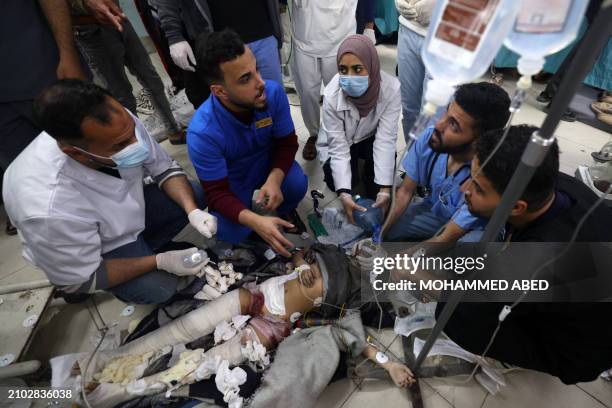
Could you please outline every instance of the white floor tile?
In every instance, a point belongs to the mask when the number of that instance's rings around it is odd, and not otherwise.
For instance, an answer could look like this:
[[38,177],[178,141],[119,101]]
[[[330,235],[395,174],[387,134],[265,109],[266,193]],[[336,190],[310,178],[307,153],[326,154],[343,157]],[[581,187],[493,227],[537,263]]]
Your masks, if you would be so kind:
[[[363,382],[361,389],[352,394],[342,407],[360,408],[380,407],[383,403],[385,408],[404,408],[411,407],[412,404],[407,390],[396,387],[391,381],[377,380]],[[449,403],[424,381],[420,381],[422,399],[424,407],[431,408],[449,408],[453,406]]]
[[341,380],[331,384],[326,388],[317,401],[315,408],[340,408],[343,404],[355,390],[355,385],[351,380],[347,379]]
[[12,275],[16,271],[26,266],[26,262],[21,255],[22,248],[20,240],[18,236],[8,236],[3,233],[5,232],[0,232],[0,279]]
[[46,279],[46,276],[42,270],[34,267],[31,265],[27,264],[21,268],[16,270],[9,274],[0,278],[0,286],[8,284],[12,284],[25,283],[40,280]]
[[550,408],[604,408],[604,405],[576,386],[569,386],[564,384],[558,379],[549,375],[533,371],[525,370],[506,374],[507,385],[495,396],[488,395],[482,408],[504,408],[527,407]]
[[612,382],[606,381],[601,378],[599,378],[593,382],[585,383],[581,383],[577,384],[578,387],[605,405],[609,408],[612,408]]
[[429,378],[422,380],[430,386],[455,408],[478,408],[482,406],[487,394],[485,390],[477,383],[473,379],[466,384],[457,384],[457,382],[462,381],[464,377],[450,377],[443,379],[437,379]]

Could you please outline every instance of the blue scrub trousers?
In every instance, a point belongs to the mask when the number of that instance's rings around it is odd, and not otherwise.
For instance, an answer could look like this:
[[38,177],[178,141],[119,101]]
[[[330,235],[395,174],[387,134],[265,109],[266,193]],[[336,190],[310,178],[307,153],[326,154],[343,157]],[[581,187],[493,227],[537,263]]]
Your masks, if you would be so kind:
[[[167,244],[189,223],[187,215],[183,209],[155,184],[144,187],[145,209],[145,229],[138,237],[136,241],[124,245],[102,255],[103,259],[133,258],[154,255]],[[176,293],[179,277],[166,271],[156,270],[106,290],[121,300],[127,303],[148,304],[158,304],[166,302]],[[199,208],[205,208],[203,188],[196,182],[191,182]]]
[[283,85],[278,44],[276,37],[270,36],[263,39],[251,42],[247,44],[253,53],[256,59],[258,69],[262,78],[269,80],[273,80]]
[[[295,160],[292,166],[285,177],[281,186],[281,190],[284,200],[280,206],[276,210],[279,215],[285,215],[296,209],[301,200],[304,198],[308,188],[308,179],[301,167]],[[218,219],[217,239],[223,241],[229,242],[233,244],[237,244],[245,240],[252,231],[251,229],[241,224],[235,223],[217,212],[212,212]],[[243,204],[251,208],[253,192],[262,186],[263,182],[248,188],[244,188],[235,193]]]
[[[384,237],[388,241],[408,241],[410,242],[423,241],[433,237],[446,224],[451,220],[439,217],[432,212],[430,203],[424,202],[412,203]],[[468,243],[479,242],[484,230],[480,228],[468,231],[465,235],[460,238],[457,242]]]
[[439,217],[432,212],[430,203],[424,201],[417,203],[412,202],[406,210],[386,234],[384,238],[388,241],[410,241],[410,242],[427,240],[435,235],[449,220]]
[[398,35],[397,57],[398,65],[398,71],[401,88],[402,112],[402,125],[405,139],[408,140],[409,133],[420,111],[424,94],[425,94],[427,81],[426,69],[421,56],[421,51],[426,38],[400,24]]

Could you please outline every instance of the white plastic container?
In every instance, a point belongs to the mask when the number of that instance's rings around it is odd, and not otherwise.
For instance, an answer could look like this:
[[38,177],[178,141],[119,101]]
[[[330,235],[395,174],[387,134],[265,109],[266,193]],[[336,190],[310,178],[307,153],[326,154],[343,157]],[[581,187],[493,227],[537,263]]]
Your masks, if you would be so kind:
[[183,265],[187,268],[192,268],[196,267],[201,264],[203,264],[208,260],[208,256],[207,254],[204,250],[200,250],[190,255],[185,256],[183,259]]
[[433,13],[429,30],[422,52],[422,58],[428,72],[433,78],[427,85],[425,100],[433,105],[442,106],[447,104],[454,91],[455,86],[476,79],[485,73],[513,25],[521,6],[521,0],[442,0],[437,2]]
[[544,64],[544,57],[561,50],[575,39],[581,24],[589,0],[527,0],[518,15],[516,20],[504,42],[505,46],[521,56],[518,62],[518,72],[524,76],[531,76],[537,74],[542,68]]

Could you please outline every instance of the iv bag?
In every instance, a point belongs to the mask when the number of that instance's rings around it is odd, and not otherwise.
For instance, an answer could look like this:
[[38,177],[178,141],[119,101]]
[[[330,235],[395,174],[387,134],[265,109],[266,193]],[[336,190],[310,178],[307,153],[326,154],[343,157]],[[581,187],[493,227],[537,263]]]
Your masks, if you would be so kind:
[[428,83],[425,99],[439,107],[447,104],[455,86],[475,79],[485,73],[513,25],[521,5],[520,0],[442,0],[437,2],[422,52],[422,58],[428,73],[434,78]]
[[521,55],[518,66],[521,75],[536,75],[544,65],[544,57],[562,49],[574,40],[580,27],[584,13],[588,4],[588,0],[527,0],[519,13],[516,22],[504,42],[505,47]]

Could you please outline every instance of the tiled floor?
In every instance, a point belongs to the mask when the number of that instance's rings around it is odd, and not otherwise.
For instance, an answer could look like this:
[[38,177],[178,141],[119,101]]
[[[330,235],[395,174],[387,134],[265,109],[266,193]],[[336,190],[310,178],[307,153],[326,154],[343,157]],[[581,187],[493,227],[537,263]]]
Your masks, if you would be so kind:
[[[495,396],[489,395],[474,381],[464,384],[457,384],[457,379],[425,379],[421,383],[425,408],[470,408],[535,407],[543,408],[606,407],[612,408],[612,385],[600,379],[591,383],[567,386],[551,376],[529,371],[519,371],[506,375],[508,386]],[[38,330],[25,358],[47,359],[60,354],[89,350],[94,347],[96,328],[86,304],[68,305],[55,302],[50,305],[41,319]],[[358,388],[350,380],[343,380],[329,386],[318,401],[317,408],[355,407],[371,407],[383,405],[387,408],[411,406],[407,392],[398,389],[389,382],[379,381],[368,381]],[[610,139],[611,135],[579,123],[561,122],[557,132],[562,152],[561,161],[562,171],[572,174],[579,164],[591,163],[590,152],[598,149]],[[2,234],[0,238],[0,286],[20,282],[28,282],[45,278],[41,271],[26,264],[20,253],[20,244],[17,237],[8,237]],[[133,315],[128,317],[120,316],[125,304],[107,295],[99,294],[94,297],[106,324],[117,323],[121,330],[126,330],[131,321],[141,318],[150,311],[151,307],[137,306]],[[522,110],[518,114],[514,123],[541,124],[544,114],[533,100],[540,88],[536,86]],[[316,162],[303,163],[300,151],[297,156],[309,176],[311,188],[320,188],[326,195],[325,204],[334,199],[323,183],[320,165]],[[391,330],[385,330],[380,333],[371,332],[394,355],[402,358],[401,341]],[[162,145],[186,168],[191,176],[195,176],[184,146],[172,146],[166,142]],[[378,46],[384,69],[393,74],[395,69],[395,48],[391,46]],[[299,107],[291,106],[292,113],[300,142],[304,143],[308,136],[300,114]],[[197,234],[187,228],[180,238],[202,243]],[[306,213],[310,206],[309,200],[305,200],[300,207],[301,213]],[[403,136],[399,134],[398,148],[403,148]],[[163,73],[158,60],[154,58],[158,71]],[[512,91],[513,83],[508,83],[507,90]]]

